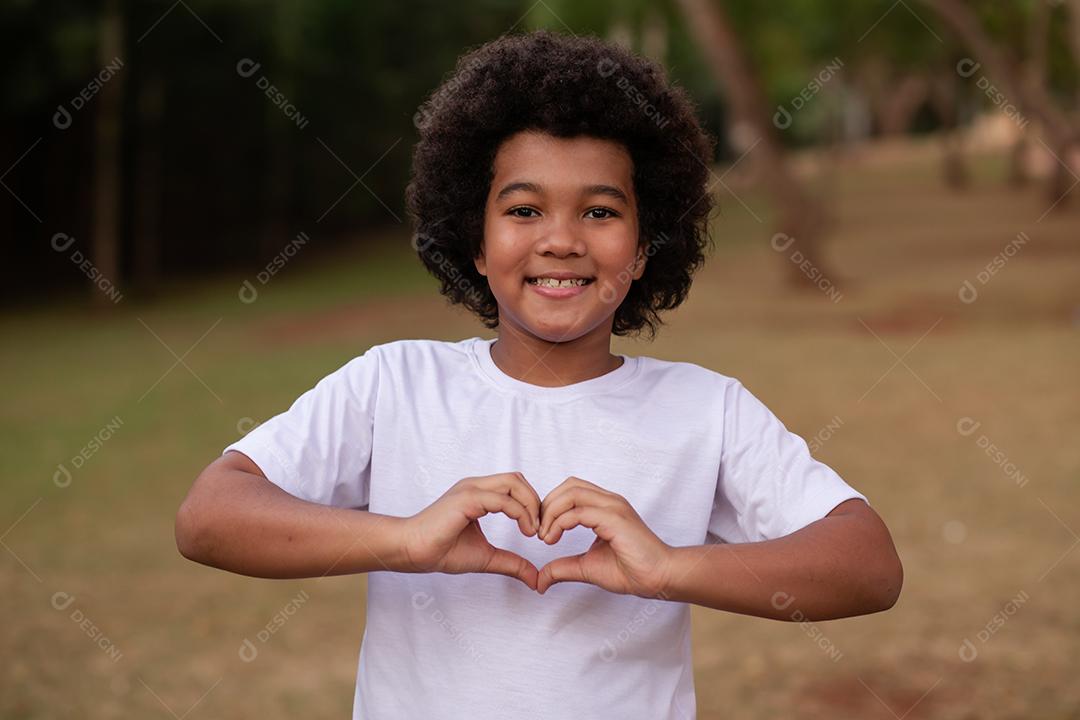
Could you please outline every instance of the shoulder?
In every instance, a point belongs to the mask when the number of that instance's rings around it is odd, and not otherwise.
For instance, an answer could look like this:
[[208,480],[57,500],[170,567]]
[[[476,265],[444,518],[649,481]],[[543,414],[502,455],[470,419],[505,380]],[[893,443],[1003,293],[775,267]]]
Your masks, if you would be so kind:
[[738,379],[692,362],[664,360],[646,356],[639,356],[639,382],[637,386],[641,400],[645,406],[660,410],[674,411],[686,424],[693,418],[699,418],[702,423],[713,426],[729,413],[742,386]]
[[469,358],[473,343],[478,338],[469,338],[457,341],[448,341],[417,338],[415,339],[401,339],[375,345],[355,360],[371,355],[381,362],[389,366],[399,366],[404,364],[433,362],[441,364]]
[[667,390],[678,389],[685,389],[691,392],[724,395],[736,386],[741,384],[739,380],[698,364],[690,362],[665,360],[648,356],[639,356],[640,374],[650,385]]
[[440,374],[446,374],[456,368],[465,368],[470,361],[473,343],[479,338],[469,338],[457,341],[447,341],[417,338],[413,339],[401,339],[373,345],[362,354],[347,362],[342,369],[349,375],[378,373],[386,380],[402,375],[413,375],[432,372],[437,368]]
[[320,381],[327,391],[340,392],[359,397],[373,397],[381,392],[380,388],[387,389],[396,386],[415,389],[422,379],[438,383],[447,381],[456,374],[467,370],[473,338],[459,341],[443,341],[424,339],[404,339],[373,345],[362,353],[349,359]]
[[727,375],[691,362],[667,361],[649,357],[640,357],[642,379],[648,405],[664,408],[679,407],[685,411],[684,418],[702,412],[713,422],[720,422],[725,434],[744,434],[749,437],[783,429],[783,423],[768,406],[737,377]]

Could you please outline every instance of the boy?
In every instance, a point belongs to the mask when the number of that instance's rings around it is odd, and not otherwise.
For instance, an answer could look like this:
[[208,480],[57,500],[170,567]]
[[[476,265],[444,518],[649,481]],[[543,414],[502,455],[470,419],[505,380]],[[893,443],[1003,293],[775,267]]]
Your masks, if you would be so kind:
[[655,331],[659,312],[681,304],[707,247],[709,138],[698,125],[689,101],[652,62],[596,40],[539,33],[498,39],[468,55],[423,109],[407,200],[417,229],[417,252],[450,300],[467,306],[499,334],[495,340],[402,340],[372,347],[320,381],[286,410],[228,447],[198,478],[177,516],[177,542],[185,557],[233,572],[275,578],[368,572],[368,603],[354,701],[354,718],[694,718],[689,603],[776,619],[827,619],[883,611],[896,603],[903,572],[888,531],[864,497],[822,462],[737,380],[692,364],[610,354],[610,336]]

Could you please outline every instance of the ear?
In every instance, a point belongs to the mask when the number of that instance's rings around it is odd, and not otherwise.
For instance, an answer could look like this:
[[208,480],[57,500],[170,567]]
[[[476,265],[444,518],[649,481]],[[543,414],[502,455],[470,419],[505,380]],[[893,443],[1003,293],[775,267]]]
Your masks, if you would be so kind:
[[644,245],[639,245],[632,275],[633,279],[636,280],[642,278],[647,260],[646,249]]
[[473,258],[474,265],[479,274],[483,276],[487,276],[486,267],[486,259],[484,255],[483,244],[481,243],[479,254]]

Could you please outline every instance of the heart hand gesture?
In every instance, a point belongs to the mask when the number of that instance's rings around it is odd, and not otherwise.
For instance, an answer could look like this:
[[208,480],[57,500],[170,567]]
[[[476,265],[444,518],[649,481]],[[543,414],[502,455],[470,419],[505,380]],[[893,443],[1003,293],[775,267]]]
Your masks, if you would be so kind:
[[527,536],[535,535],[539,524],[540,498],[520,473],[500,473],[492,475],[464,478],[449,489],[437,500],[422,511],[406,520],[404,528],[404,552],[410,571],[417,572],[469,573],[473,572],[501,574],[520,580],[533,590],[537,589],[537,570],[534,565],[517,554],[492,546],[483,533],[477,519],[493,512],[499,512],[518,521],[521,532]]
[[541,505],[541,522],[538,537],[550,545],[557,543],[565,531],[580,525],[591,528],[598,537],[586,553],[559,558],[548,563],[539,572],[537,590],[542,594],[553,584],[561,582],[586,582],[613,592],[651,598],[663,596],[670,576],[670,548],[652,532],[625,498],[579,478],[570,477],[546,496]]

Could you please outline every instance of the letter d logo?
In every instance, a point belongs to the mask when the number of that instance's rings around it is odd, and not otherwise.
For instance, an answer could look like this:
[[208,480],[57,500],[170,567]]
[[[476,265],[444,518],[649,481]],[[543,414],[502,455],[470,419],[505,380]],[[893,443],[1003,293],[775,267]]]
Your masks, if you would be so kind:
[[248,663],[254,661],[258,654],[258,648],[248,639],[246,637],[238,650],[238,655],[243,662]]
[[981,422],[975,420],[969,417],[963,417],[958,421],[956,426],[958,433],[965,437],[971,435],[981,426]]
[[781,130],[786,130],[792,125],[792,117],[789,111],[783,106],[778,106],[777,112],[773,115],[773,122],[776,127]]
[[258,71],[261,66],[260,64],[248,58],[244,58],[238,62],[236,68],[239,75],[245,78],[251,77],[254,73]]
[[786,610],[795,600],[794,596],[782,591],[778,591],[772,596],[771,601],[774,607],[779,610]]
[[75,238],[64,233],[57,233],[52,236],[51,243],[54,250],[58,252],[65,252],[74,242]]
[[56,610],[64,610],[74,602],[75,597],[66,592],[61,591],[54,593],[51,599],[51,603]]
[[597,63],[597,70],[601,77],[606,78],[611,76],[620,66],[620,65],[609,58],[604,58]]
[[238,293],[239,300],[246,304],[250,304],[256,301],[259,293],[249,280],[245,280],[242,285]]
[[966,279],[958,292],[958,296],[962,303],[969,304],[975,302],[978,296],[978,291],[969,280]]
[[956,68],[958,74],[964,78],[969,78],[975,74],[980,69],[981,64],[970,58],[963,58],[957,63]]
[[785,233],[775,233],[770,242],[774,250],[781,252],[785,251],[793,243],[795,239]]
[[56,112],[53,117],[53,122],[54,126],[63,131],[72,125],[72,117],[70,113],[63,105],[59,105]]
[[53,476],[53,482],[57,487],[64,488],[70,486],[72,480],[72,476],[70,472],[63,463],[62,463],[57,466],[57,470]]

